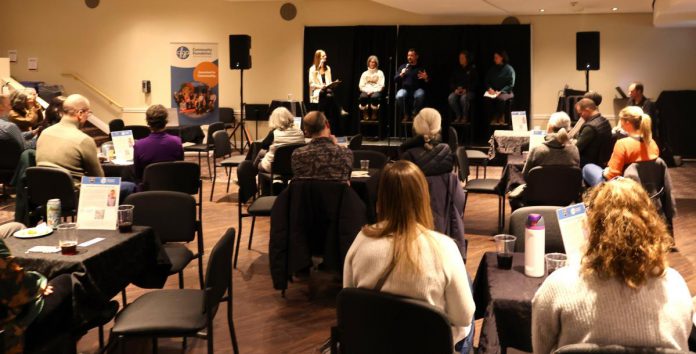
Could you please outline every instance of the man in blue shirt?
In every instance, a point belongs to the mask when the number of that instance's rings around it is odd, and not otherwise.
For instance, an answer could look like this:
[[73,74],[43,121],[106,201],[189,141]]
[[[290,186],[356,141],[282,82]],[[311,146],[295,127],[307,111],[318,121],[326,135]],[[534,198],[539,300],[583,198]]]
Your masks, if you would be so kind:
[[399,88],[396,94],[396,104],[397,114],[403,117],[403,122],[409,122],[413,116],[417,114],[424,105],[425,97],[425,88],[429,79],[426,71],[424,67],[418,63],[418,54],[416,50],[412,48],[407,52],[407,63],[403,64],[398,68],[397,73],[394,79]]

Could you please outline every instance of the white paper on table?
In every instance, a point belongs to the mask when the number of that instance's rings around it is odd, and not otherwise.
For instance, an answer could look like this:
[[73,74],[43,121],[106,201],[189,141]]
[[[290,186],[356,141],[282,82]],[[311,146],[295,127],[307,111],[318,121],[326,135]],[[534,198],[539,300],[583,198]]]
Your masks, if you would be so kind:
[[581,260],[586,251],[589,233],[586,210],[584,203],[580,203],[563,208],[557,209],[556,213],[569,265],[580,265]]
[[33,246],[24,253],[56,253],[61,251],[60,247],[56,246]]
[[112,132],[111,133],[112,140],[115,151],[115,160],[124,161],[133,161],[133,148],[135,141],[131,130],[125,130]]
[[494,98],[493,99],[498,97],[500,93],[498,92],[490,93],[487,91],[486,90],[483,96],[485,97],[492,98]]
[[513,131],[521,131],[525,132],[528,131],[526,112],[527,111],[512,111],[511,114],[511,118]]
[[302,117],[294,117],[294,126],[296,129],[301,130]]
[[87,241],[77,245],[80,247],[87,247],[102,241],[106,238],[98,237],[97,237]]
[[82,177],[80,192],[77,219],[78,229],[86,229],[115,230],[117,226],[117,217],[121,177]]
[[530,152],[535,148],[543,143],[545,139],[546,133],[545,131],[541,130],[532,130],[531,132],[530,130],[529,150]]

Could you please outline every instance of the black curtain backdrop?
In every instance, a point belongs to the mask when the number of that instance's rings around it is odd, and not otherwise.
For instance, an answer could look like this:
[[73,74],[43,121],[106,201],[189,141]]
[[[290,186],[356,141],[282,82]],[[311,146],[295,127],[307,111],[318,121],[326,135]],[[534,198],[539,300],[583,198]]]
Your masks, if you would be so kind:
[[[308,71],[313,62],[314,53],[318,49],[323,49],[327,54],[327,62],[332,71],[333,80],[339,79],[344,82],[335,91],[336,98],[339,103],[351,115],[344,121],[343,132],[350,135],[356,134],[359,130],[359,121],[358,98],[360,93],[358,87],[360,77],[367,67],[367,58],[371,55],[376,55],[379,59],[379,68],[385,73],[385,95],[390,87],[394,69],[390,62],[394,60],[395,55],[397,26],[351,26],[349,27],[305,27],[304,38],[304,96],[305,102],[309,102],[309,83]],[[386,107],[391,109],[391,104]]]
[[308,73],[316,49],[326,50],[334,79],[339,78],[344,82],[337,91],[337,98],[344,109],[352,114],[343,131],[348,134],[354,134],[358,131],[359,119],[357,106],[359,77],[366,68],[366,58],[373,53],[380,58],[380,68],[385,74],[387,81],[386,91],[389,95],[388,119],[390,124],[390,133],[394,131],[393,98],[396,92],[392,84],[395,67],[405,62],[408,48],[416,48],[419,54],[419,61],[426,67],[430,80],[426,95],[426,106],[436,108],[443,116],[443,133],[447,132],[447,125],[451,114],[447,102],[450,74],[458,63],[458,52],[466,49],[472,54],[473,60],[478,69],[479,83],[477,90],[477,98],[474,102],[474,120],[479,141],[487,139],[488,124],[484,120],[482,105],[483,83],[487,71],[493,64],[493,52],[498,48],[506,50],[510,58],[509,63],[516,71],[515,96],[512,108],[517,111],[525,111],[529,114],[531,90],[531,40],[530,25],[450,25],[444,26],[368,26],[334,27],[305,27],[304,38],[304,92],[305,102],[309,102]]

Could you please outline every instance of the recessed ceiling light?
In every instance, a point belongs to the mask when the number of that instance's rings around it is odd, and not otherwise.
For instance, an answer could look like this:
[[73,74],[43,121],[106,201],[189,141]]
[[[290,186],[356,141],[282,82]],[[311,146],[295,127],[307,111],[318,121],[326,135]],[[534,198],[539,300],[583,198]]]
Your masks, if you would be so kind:
[[545,9],[540,9],[539,12],[543,12],[541,13],[545,12]]
[[614,7],[613,6],[612,11],[617,11],[620,9],[618,7]]

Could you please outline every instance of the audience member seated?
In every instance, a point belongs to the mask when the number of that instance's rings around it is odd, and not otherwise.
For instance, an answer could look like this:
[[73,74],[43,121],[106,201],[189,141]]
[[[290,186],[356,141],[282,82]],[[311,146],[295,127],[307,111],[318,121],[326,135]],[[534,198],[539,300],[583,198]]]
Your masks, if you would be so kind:
[[667,265],[667,255],[670,251],[671,239],[664,223],[653,208],[645,207],[651,204],[650,198],[639,184],[629,179],[621,178],[593,188],[586,197],[589,232],[587,250],[580,265],[572,265],[556,270],[541,285],[532,302],[532,337],[534,353],[546,354],[566,345],[584,343],[638,347],[666,348],[687,351],[687,339],[692,327],[693,306],[688,287],[681,275]]
[[653,127],[653,136],[656,136],[658,131],[658,121],[656,116],[657,112],[655,103],[648,98],[644,96],[644,85],[639,82],[634,82],[629,85],[628,90],[629,99],[627,106],[637,106],[641,108],[645,114],[649,115],[654,122]]
[[326,116],[322,112],[316,111],[311,111],[303,119],[303,127],[305,135],[313,139],[307,145],[296,149],[292,155],[292,161],[293,179],[337,181],[348,182],[351,174],[353,162],[353,155],[350,149],[338,145],[335,137],[331,134],[331,130]]
[[26,89],[21,91],[15,91],[10,97],[12,109],[9,114],[9,121],[14,123],[24,132],[33,131],[38,128],[43,119],[42,109],[36,100],[36,92],[32,89]]
[[46,109],[45,115],[45,119],[42,121],[41,126],[42,130],[55,124],[59,122],[63,114],[63,104],[66,98],[65,96],[58,96],[53,98]]
[[370,120],[377,121],[379,116],[378,114],[380,107],[381,93],[385,84],[385,77],[382,71],[378,69],[379,65],[378,56],[372,55],[367,58],[367,70],[362,73],[359,83],[360,94],[359,99],[359,107],[361,114],[362,120]]
[[401,159],[410,161],[416,164],[423,172],[427,176],[440,175],[444,173],[452,172],[454,164],[454,156],[447,143],[440,142],[441,121],[441,117],[438,111],[432,108],[423,108],[414,119],[413,124],[413,129],[415,137],[404,143],[406,150],[401,154]]
[[[578,148],[570,142],[567,131],[570,129],[570,117],[564,112],[554,112],[549,119],[547,127],[547,133],[544,143],[536,147],[529,153],[523,169],[523,178],[526,180],[531,169],[538,166],[545,166],[549,165],[562,166],[572,166],[579,167],[580,159]],[[512,210],[519,208],[524,200],[524,196],[525,184],[519,186],[512,191],[509,196]],[[561,183],[564,181],[557,181]]]
[[25,150],[27,148],[31,147],[30,140],[25,140],[25,134],[33,136],[32,132],[24,133],[21,132],[17,125],[5,119],[10,110],[8,97],[4,95],[0,95],[0,140],[6,141],[12,141],[19,146],[21,151]]
[[576,110],[579,115],[585,122],[580,129],[576,144],[579,151],[581,167],[589,163],[595,164],[601,166],[606,166],[610,154],[611,134],[611,127],[608,121],[602,116],[593,100],[589,98],[582,98],[575,106]]
[[[184,153],[181,140],[178,136],[171,135],[165,132],[165,127],[168,122],[168,113],[167,108],[158,104],[149,107],[146,112],[146,121],[151,131],[150,135],[145,138],[136,141],[134,147],[134,161],[135,175],[137,180],[141,180],[145,169],[150,164],[160,162],[181,161],[184,157]],[[176,176],[171,177],[176,179]]]
[[294,116],[286,107],[277,107],[271,114],[269,118],[268,125],[271,130],[262,143],[262,148],[267,152],[264,154],[260,153],[257,158],[263,157],[258,165],[258,170],[266,172],[271,172],[271,166],[274,160],[275,151],[282,145],[293,143],[304,143],[304,133],[294,126]]
[[[88,119],[91,113],[89,101],[84,97],[78,94],[74,94],[67,97],[63,105],[64,113],[60,122],[44,130],[37,142],[36,161],[38,166],[63,168],[72,175],[77,184],[83,176],[103,177],[104,173],[97,156],[97,148],[93,139],[80,130]],[[121,186],[120,200],[122,201],[135,190],[135,183],[122,181]]]
[[[587,91],[583,96],[583,98],[588,98],[592,100],[598,108],[601,105],[603,98],[598,92],[592,91]],[[568,134],[571,139],[575,139],[585,121],[582,117],[580,117]]]
[[603,169],[599,166],[595,164],[589,164],[583,167],[583,177],[588,185],[594,186],[605,180],[609,180],[615,177],[622,175],[625,168],[632,163],[637,162],[655,160],[659,155],[659,148],[652,138],[651,119],[647,114],[644,114],[641,108],[636,106],[630,106],[621,110],[619,114],[619,123],[622,129],[627,133],[628,137],[618,140],[615,145],[607,167]]
[[[407,161],[398,161],[385,167],[380,179],[377,203],[378,216],[376,224],[365,226],[355,239],[347,254],[344,265],[343,286],[370,289],[408,297],[426,302],[442,310],[451,322],[454,343],[462,342],[473,329],[472,324],[475,307],[462,258],[455,243],[448,237],[434,231],[427,185],[424,175],[416,165]],[[469,345],[464,345],[460,353],[468,353]]]

